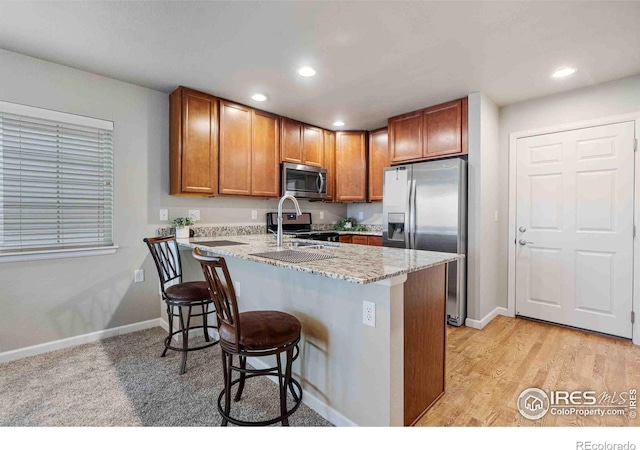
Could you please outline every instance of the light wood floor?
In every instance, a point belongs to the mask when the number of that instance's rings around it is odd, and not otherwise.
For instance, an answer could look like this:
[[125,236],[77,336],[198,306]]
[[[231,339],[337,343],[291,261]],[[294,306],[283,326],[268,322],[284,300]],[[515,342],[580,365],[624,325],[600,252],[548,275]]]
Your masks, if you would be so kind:
[[631,419],[626,416],[555,416],[548,413],[543,419],[533,421],[522,418],[516,407],[517,398],[526,387],[538,387],[544,390],[583,390],[619,392],[634,388],[640,391],[640,348],[626,341],[527,320],[498,316],[482,331],[466,327],[447,327],[446,393],[419,422],[418,426],[640,426],[640,418]]

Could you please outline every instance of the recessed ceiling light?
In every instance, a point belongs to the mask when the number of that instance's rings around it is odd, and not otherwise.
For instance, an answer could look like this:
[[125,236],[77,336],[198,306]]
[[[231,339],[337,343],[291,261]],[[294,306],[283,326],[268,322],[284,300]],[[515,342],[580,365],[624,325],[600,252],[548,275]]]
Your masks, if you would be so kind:
[[576,68],[566,67],[565,68],[561,68],[555,71],[552,75],[553,78],[561,78],[569,76],[576,72]]
[[262,102],[267,100],[267,97],[263,94],[259,93],[255,93],[251,98],[255,101],[257,101]]
[[301,76],[306,77],[310,77],[315,76],[316,72],[312,67],[308,66],[305,66],[298,69],[298,74]]
[[333,124],[333,126],[343,126],[346,124],[342,121],[335,121]]

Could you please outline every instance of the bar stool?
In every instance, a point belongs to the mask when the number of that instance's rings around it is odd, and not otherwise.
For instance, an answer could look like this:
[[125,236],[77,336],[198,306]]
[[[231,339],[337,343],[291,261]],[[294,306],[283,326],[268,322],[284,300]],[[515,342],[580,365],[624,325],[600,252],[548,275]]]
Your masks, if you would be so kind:
[[[180,369],[180,376],[186,372],[187,352],[205,349],[217,344],[218,340],[212,341],[209,335],[209,330],[214,330],[218,328],[208,324],[208,315],[216,311],[208,311],[209,307],[213,302],[209,294],[207,281],[182,282],[182,271],[180,255],[175,236],[170,236],[144,239],[154,260],[159,276],[163,300],[167,306],[167,313],[169,324],[169,333],[164,342],[165,349],[160,357],[164,357],[169,349],[183,353]],[[189,331],[203,329],[205,344],[194,347],[189,347]],[[182,347],[176,347],[171,344],[173,337],[179,334],[182,338]],[[192,326],[190,320],[195,317],[202,317],[202,325]],[[180,327],[178,330],[174,331],[174,318],[178,318]],[[202,313],[194,313],[193,308],[201,308]]]
[[[226,426],[229,422],[242,426],[263,426],[281,422],[283,426],[289,426],[288,419],[299,407],[302,399],[302,389],[300,383],[292,377],[292,364],[298,358],[301,323],[297,318],[287,313],[276,311],[248,311],[239,313],[235,290],[224,258],[205,255],[197,247],[192,254],[200,263],[215,305],[219,329],[221,352],[225,387],[218,396],[218,410],[223,418],[221,426]],[[234,401],[240,400],[245,384],[245,380],[256,376],[275,376],[278,380],[280,403],[280,416],[263,421],[251,422],[240,420],[230,415],[231,389],[233,385],[238,385]],[[247,369],[246,361],[248,357],[258,357],[276,355],[276,366],[265,369]],[[294,404],[289,410],[287,406],[288,389],[294,399]],[[239,365],[233,365],[233,356],[238,356]],[[286,356],[284,368],[280,358],[283,352]],[[234,371],[239,373],[238,379],[232,380]]]

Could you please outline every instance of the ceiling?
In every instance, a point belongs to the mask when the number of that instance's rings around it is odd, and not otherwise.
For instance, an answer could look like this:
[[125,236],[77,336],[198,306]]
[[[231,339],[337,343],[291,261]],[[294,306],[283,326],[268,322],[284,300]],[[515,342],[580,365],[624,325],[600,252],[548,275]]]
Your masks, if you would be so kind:
[[[0,2],[0,48],[10,50],[166,92],[183,85],[330,129],[334,120],[343,119],[346,129],[372,129],[385,125],[387,117],[481,91],[502,105],[640,73],[640,2],[395,2],[75,2],[4,2]],[[567,64],[579,70],[568,79],[551,79],[551,72]],[[302,78],[295,72],[301,65],[312,65],[318,71],[314,78]],[[256,91],[268,95],[268,101],[259,104],[249,98]]]

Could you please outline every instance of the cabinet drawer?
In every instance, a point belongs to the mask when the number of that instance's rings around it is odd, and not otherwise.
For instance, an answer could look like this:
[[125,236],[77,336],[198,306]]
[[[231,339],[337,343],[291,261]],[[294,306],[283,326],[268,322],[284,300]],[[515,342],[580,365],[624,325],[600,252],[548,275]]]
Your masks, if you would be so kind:
[[364,245],[368,245],[368,238],[367,236],[355,235],[352,238],[352,243],[355,244]]
[[352,236],[350,235],[342,235],[340,236],[339,237],[339,242],[342,243],[352,243]]
[[368,245],[373,246],[382,246],[383,243],[382,238],[383,237],[377,236],[369,236],[368,239]]

